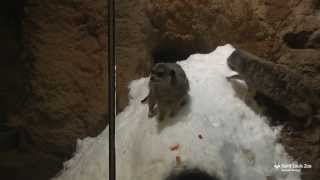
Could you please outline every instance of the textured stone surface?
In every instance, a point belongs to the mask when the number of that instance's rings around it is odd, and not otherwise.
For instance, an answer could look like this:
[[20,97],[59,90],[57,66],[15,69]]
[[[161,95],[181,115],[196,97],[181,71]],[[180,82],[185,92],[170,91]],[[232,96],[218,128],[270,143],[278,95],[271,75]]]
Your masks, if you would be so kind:
[[[223,0],[213,1],[203,0],[199,1],[185,0],[174,1],[170,0],[150,0],[146,10],[154,29],[151,32],[154,41],[149,41],[149,46],[158,51],[157,47],[172,43],[178,44],[175,51],[171,52],[170,56],[176,52],[178,57],[186,57],[195,52],[207,52],[224,43],[230,43],[240,48],[248,51],[262,58],[282,64],[289,65],[292,70],[314,77],[314,73],[319,77],[319,61],[316,60],[320,58],[319,50],[316,38],[320,28],[319,3],[315,0],[269,0],[257,1],[253,0],[239,1]],[[183,55],[178,54],[181,49],[186,49]]]
[[[32,153],[23,147],[23,139],[28,138],[27,135],[23,135],[23,129],[31,128],[27,126],[22,127],[12,126],[13,118],[18,116],[23,117],[22,111],[26,108],[26,103],[31,92],[31,86],[30,82],[31,78],[31,71],[32,61],[30,57],[26,56],[26,52],[24,48],[22,21],[23,21],[23,16],[24,2],[19,0],[6,0],[1,2],[0,19],[0,40],[1,38],[0,49],[1,58],[0,65],[0,80],[1,84],[0,91],[0,167],[0,179],[36,179],[34,180],[47,179],[53,176],[61,167],[62,157],[53,156],[45,153],[34,152]],[[21,117],[20,121],[24,121]]]
[[97,1],[95,4],[90,1],[49,1],[31,0],[26,3],[24,8],[25,14],[23,24],[23,33],[26,57],[32,60],[30,84],[31,92],[26,103],[20,113],[10,116],[9,121],[11,127],[17,127],[23,129],[27,137],[26,139],[28,148],[33,148],[61,156],[70,155],[74,147],[77,138],[82,138],[88,136],[95,136],[105,127],[106,101],[106,73],[105,64],[106,60],[105,41],[106,28],[104,23],[106,12],[105,1]]
[[[53,157],[47,161],[40,157],[39,163],[48,168],[43,177],[38,178],[43,179],[55,173],[63,160],[72,154],[76,143],[76,139],[96,135],[105,128],[107,111],[106,44],[106,1],[72,1],[64,0],[52,1],[30,0],[23,3],[19,0],[8,2],[8,6],[3,6],[3,13],[9,18],[4,20],[0,30],[5,34],[1,34],[8,44],[0,43],[5,51],[1,52],[4,58],[1,65],[1,79],[4,86],[1,86],[1,115],[1,124],[5,118],[7,124],[17,132],[17,146],[20,150],[45,153]],[[143,11],[143,1],[135,2],[122,0],[117,2],[116,52],[117,60],[117,103],[118,111],[125,107],[128,101],[127,90],[129,82],[146,74],[149,66],[150,58],[147,53],[145,43],[146,35],[143,31],[148,20]],[[0,165],[1,167],[19,171],[16,177],[34,176],[35,172],[22,170],[23,166],[8,166],[4,160]],[[30,164],[30,153],[20,155],[24,164]],[[21,14],[23,21],[12,19]],[[8,179],[11,173],[7,173],[0,176]],[[10,21],[17,23],[6,28]],[[55,169],[49,168],[54,165]],[[13,162],[17,161],[12,157]]]
[[28,62],[22,60],[22,50],[23,46],[22,39],[22,31],[21,27],[22,19],[23,4],[18,1],[6,1],[1,4],[0,10],[0,37],[1,41],[0,46],[1,62],[0,71],[0,80],[1,84],[0,89],[0,127],[7,122],[9,114],[15,113],[23,107],[23,103],[27,95],[27,90],[26,81],[28,81]]
[[148,49],[146,43],[147,36],[146,31],[150,25],[146,16],[144,12],[145,0],[129,1],[131,0],[116,0],[116,50],[117,72],[117,110],[120,111],[127,105],[128,101],[128,86],[130,81],[141,77],[146,76],[150,66],[151,57],[147,50]]

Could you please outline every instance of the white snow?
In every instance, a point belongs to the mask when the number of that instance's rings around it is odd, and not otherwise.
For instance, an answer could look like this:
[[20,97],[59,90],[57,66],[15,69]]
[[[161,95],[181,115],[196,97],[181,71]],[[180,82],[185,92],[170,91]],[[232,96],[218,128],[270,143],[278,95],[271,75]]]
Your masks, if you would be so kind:
[[[234,90],[225,77],[236,73],[229,69],[226,63],[226,59],[234,50],[232,46],[225,45],[208,54],[197,54],[190,56],[187,60],[178,62],[184,69],[189,79],[190,85],[190,102],[174,118],[168,119],[160,123],[154,118],[147,118],[148,110],[147,104],[141,104],[140,100],[148,94],[148,77],[133,81],[130,85],[130,103],[116,118],[117,180],[163,180],[171,171],[197,167],[211,174],[216,174],[224,180],[265,180],[267,176],[273,176],[277,179],[295,180],[299,178],[300,173],[283,173],[273,168],[275,162],[291,162],[284,149],[277,141],[280,128],[272,128],[266,123],[266,119],[254,113],[245,103],[235,96]],[[77,151],[72,159],[65,163],[65,168],[54,180],[103,180],[108,179],[108,127],[97,138],[87,138],[78,141]],[[175,151],[171,151],[169,147],[177,143],[181,146]],[[181,156],[181,165],[177,165],[176,156]],[[200,133],[203,137],[201,140],[198,136]]]

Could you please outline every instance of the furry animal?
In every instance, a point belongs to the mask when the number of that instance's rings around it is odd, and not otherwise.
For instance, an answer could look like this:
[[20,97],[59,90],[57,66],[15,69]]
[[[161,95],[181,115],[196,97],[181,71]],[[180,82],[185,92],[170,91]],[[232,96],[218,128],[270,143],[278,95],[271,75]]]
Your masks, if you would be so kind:
[[149,84],[149,95],[140,102],[145,103],[148,101],[149,109],[148,117],[152,117],[158,114],[158,118],[161,122],[167,115],[173,116],[177,113],[182,105],[186,103],[188,95],[189,87],[189,83],[186,75],[184,71],[181,66],[175,63],[157,63],[152,69]]

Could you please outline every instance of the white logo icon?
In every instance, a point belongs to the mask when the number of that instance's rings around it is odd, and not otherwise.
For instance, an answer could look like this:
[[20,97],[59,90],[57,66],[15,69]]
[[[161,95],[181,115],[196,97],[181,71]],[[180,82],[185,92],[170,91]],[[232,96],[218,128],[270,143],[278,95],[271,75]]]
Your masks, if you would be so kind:
[[280,163],[275,163],[274,166],[274,168],[279,169],[281,167]]

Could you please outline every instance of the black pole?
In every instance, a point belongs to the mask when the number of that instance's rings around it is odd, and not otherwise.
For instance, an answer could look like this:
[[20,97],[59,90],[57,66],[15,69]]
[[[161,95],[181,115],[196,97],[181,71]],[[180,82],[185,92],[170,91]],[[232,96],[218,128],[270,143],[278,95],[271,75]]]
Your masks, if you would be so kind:
[[116,165],[115,142],[115,94],[115,40],[115,0],[108,0],[108,55],[108,80],[109,84],[108,89],[109,89],[108,94],[108,98],[109,104],[108,103],[109,110],[108,108],[109,116],[109,180],[116,180]]

